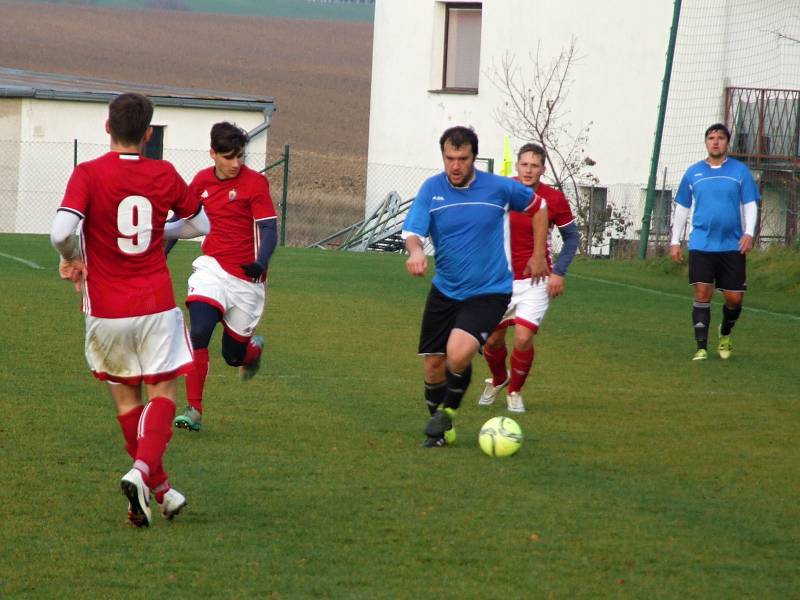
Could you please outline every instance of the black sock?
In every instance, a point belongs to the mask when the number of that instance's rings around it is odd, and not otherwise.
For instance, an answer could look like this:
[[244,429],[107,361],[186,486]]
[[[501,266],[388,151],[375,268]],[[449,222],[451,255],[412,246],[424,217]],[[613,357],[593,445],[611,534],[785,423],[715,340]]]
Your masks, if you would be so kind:
[[692,318],[696,343],[698,349],[707,349],[708,333],[711,318],[710,311],[710,303],[693,302]]
[[462,399],[470,383],[472,370],[470,364],[463,372],[458,374],[453,372],[448,368],[446,370],[446,381],[447,385],[446,394],[444,402],[444,406],[455,410],[459,408]]
[[425,398],[428,410],[432,416],[435,413],[439,406],[444,402],[447,388],[447,380],[436,383],[424,382],[425,392]]
[[720,330],[720,335],[726,336],[729,335],[736,322],[738,319],[742,309],[741,305],[735,308],[730,308],[726,305],[723,305],[723,318]]

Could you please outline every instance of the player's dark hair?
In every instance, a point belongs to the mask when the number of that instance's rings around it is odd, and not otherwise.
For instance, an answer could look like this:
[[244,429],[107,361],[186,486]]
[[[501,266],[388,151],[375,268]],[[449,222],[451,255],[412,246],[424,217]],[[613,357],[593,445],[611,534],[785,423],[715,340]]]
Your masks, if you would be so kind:
[[468,144],[471,146],[473,157],[477,157],[478,153],[478,138],[476,133],[471,128],[460,126],[456,126],[446,130],[440,138],[439,142],[441,151],[444,152],[444,146],[447,141],[456,149]]
[[124,145],[130,145],[139,144],[143,139],[152,119],[154,109],[151,101],[144,95],[137,93],[124,93],[115,97],[109,104],[109,116],[108,120],[110,133],[113,140]]
[[219,122],[212,126],[210,134],[210,148],[219,154],[226,155],[233,153],[238,154],[242,151],[249,140],[249,136],[245,130],[229,122]]
[[731,137],[729,129],[722,123],[716,123],[707,128],[705,132],[704,139],[708,137],[711,132],[718,131],[722,132],[726,137],[729,142]]
[[518,152],[517,159],[520,160],[523,154],[530,152],[540,157],[544,163],[544,161],[546,158],[546,152],[544,148],[540,145],[535,143],[526,143],[520,148]]

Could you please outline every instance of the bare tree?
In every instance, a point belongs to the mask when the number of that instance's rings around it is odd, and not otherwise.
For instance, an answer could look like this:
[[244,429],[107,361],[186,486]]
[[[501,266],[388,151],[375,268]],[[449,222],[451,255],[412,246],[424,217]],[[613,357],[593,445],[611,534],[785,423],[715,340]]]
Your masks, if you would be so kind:
[[530,56],[530,66],[527,71],[520,67],[514,55],[507,52],[488,74],[494,85],[502,93],[503,103],[495,111],[494,117],[500,126],[515,138],[538,143],[546,149],[549,178],[573,203],[578,221],[585,233],[584,237],[587,251],[593,242],[601,242],[608,231],[619,229],[620,223],[608,223],[609,219],[625,220],[623,213],[609,205],[600,210],[594,205],[592,189],[599,181],[591,172],[591,168],[596,162],[584,153],[592,123],[577,128],[570,120],[566,102],[573,82],[572,71],[580,59],[574,36],[566,48],[562,48],[557,56],[548,62],[542,56],[540,44]]

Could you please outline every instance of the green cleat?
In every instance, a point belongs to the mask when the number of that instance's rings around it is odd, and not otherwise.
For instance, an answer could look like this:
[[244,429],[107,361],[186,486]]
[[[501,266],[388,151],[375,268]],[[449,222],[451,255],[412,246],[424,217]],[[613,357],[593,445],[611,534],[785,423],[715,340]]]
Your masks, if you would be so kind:
[[692,358],[693,361],[702,361],[707,360],[708,356],[707,350],[705,349],[698,349],[695,353]]
[[250,363],[239,367],[239,375],[241,381],[246,381],[252,379],[259,370],[261,362],[261,357],[265,343],[264,337],[256,335],[252,339],[252,343],[260,348],[262,351],[257,359]]
[[732,349],[732,343],[730,335],[724,335],[720,334],[718,346],[718,351],[720,358],[726,360],[730,358]]
[[201,418],[202,414],[194,408],[188,405],[183,415],[177,416],[174,420],[174,427],[179,428],[186,429],[190,431],[200,431],[201,427]]

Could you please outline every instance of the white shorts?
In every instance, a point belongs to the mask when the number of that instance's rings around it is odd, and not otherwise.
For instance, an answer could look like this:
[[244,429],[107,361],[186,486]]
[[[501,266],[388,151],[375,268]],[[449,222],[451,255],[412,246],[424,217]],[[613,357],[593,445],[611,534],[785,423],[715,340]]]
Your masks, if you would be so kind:
[[97,379],[137,386],[143,382],[152,384],[169,380],[193,370],[193,359],[191,346],[181,310],[176,307],[159,313],[125,318],[103,318],[86,316],[85,355],[90,368]]
[[205,302],[217,308],[223,315],[222,320],[227,332],[240,341],[249,340],[261,318],[266,300],[266,284],[249,282],[236,277],[225,271],[213,257],[202,255],[192,263],[193,272],[188,281],[187,305],[195,300]]
[[531,284],[531,278],[513,281],[512,298],[498,328],[502,329],[512,325],[521,325],[537,333],[549,306],[550,299],[547,288],[548,284],[547,278],[535,284]]

